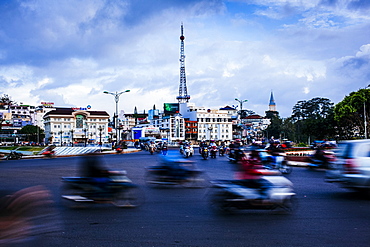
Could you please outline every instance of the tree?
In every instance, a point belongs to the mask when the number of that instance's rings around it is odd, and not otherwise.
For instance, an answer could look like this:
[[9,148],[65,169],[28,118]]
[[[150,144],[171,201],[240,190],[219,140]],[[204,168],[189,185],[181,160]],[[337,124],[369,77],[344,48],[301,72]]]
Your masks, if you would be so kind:
[[25,125],[20,131],[21,134],[26,134],[27,136],[26,140],[29,141],[37,142],[38,141],[43,140],[43,139],[45,136],[43,129],[42,130],[39,126],[29,125]]
[[10,96],[9,96],[6,94],[4,94],[4,95],[0,97],[0,106],[9,105],[15,104],[17,103],[11,100]]
[[[370,89],[361,89],[356,92],[352,92],[336,105],[334,109],[335,119],[338,123],[338,129],[340,138],[344,139],[348,139],[361,136],[364,136],[365,130],[365,120],[369,119],[370,103]],[[367,131],[369,130],[367,127]]]
[[268,134],[268,136],[266,137],[271,138],[273,135],[276,139],[279,138],[282,130],[281,125],[282,127],[282,119],[278,116],[273,115],[271,118],[271,120],[270,124],[267,128],[266,131]]
[[292,119],[296,128],[296,142],[304,142],[310,138],[317,139],[331,139],[335,137],[336,133],[336,123],[334,117],[334,105],[329,99],[317,97],[307,101],[298,101],[294,107],[293,107],[291,119]]

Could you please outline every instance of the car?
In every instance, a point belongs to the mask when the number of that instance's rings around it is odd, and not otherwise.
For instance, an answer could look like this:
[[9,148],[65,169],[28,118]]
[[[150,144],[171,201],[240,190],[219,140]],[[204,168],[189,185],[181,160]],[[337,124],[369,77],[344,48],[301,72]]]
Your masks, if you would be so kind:
[[340,142],[338,146],[334,152],[336,157],[332,165],[331,169],[326,171],[325,180],[327,182],[333,183],[337,183],[343,187],[360,191],[364,192],[368,195],[370,195],[370,139],[363,139],[361,140],[353,140]]

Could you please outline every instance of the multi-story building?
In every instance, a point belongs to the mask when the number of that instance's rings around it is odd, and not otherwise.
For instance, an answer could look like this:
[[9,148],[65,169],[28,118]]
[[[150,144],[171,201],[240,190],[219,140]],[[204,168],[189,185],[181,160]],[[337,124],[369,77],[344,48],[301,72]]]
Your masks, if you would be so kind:
[[48,144],[63,145],[70,145],[80,143],[84,144],[89,143],[107,143],[109,139],[108,127],[109,115],[106,111],[94,111],[82,110],[79,108],[56,108],[48,112],[43,117],[45,129],[45,139]]
[[196,112],[198,133],[197,140],[205,140],[226,141],[232,139],[232,119],[229,110],[211,109],[207,109],[204,107],[199,107],[191,106],[193,111]]

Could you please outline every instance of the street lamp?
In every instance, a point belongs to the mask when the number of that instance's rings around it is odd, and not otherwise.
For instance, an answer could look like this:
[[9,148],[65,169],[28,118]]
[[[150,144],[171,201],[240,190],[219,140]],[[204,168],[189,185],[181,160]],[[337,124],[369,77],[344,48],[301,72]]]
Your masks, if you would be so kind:
[[[366,113],[366,104],[365,106],[366,100],[366,93],[365,95],[365,99],[363,103],[364,117],[364,129],[365,139],[367,139],[367,128]],[[370,83],[367,87],[364,88],[367,89],[370,87]]]
[[243,107],[243,103],[249,101],[247,100],[240,100],[236,98],[234,99],[240,103],[240,116],[242,113]]
[[99,126],[98,131],[99,129],[100,143],[99,141],[100,151],[102,147],[102,135],[103,127],[101,126]]
[[127,92],[130,92],[130,90],[124,90],[126,91],[112,93],[112,92],[105,91],[102,93],[109,94],[110,94],[114,96],[115,97],[116,109],[116,117],[115,122],[116,134],[117,144],[119,143],[118,128],[117,129],[118,125],[118,104],[120,95]]
[[[240,112],[239,110],[240,114],[240,121],[242,124],[241,118],[242,120],[243,108],[243,103],[249,101],[247,100],[240,100],[236,98],[234,99],[240,103]],[[241,139],[242,137],[242,131],[244,130],[241,130],[240,135]]]

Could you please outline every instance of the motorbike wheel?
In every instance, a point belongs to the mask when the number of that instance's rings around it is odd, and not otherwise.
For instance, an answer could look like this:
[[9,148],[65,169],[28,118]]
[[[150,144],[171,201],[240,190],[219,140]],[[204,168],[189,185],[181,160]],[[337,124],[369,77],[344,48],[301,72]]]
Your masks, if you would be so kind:
[[199,174],[189,178],[181,185],[186,188],[203,188],[207,187],[207,183],[208,183],[206,179],[203,174]]
[[117,207],[124,208],[134,208],[139,206],[143,204],[145,200],[145,198],[143,190],[139,187],[128,187],[130,188],[126,188],[119,192],[115,195],[111,203]]
[[298,206],[298,202],[296,197],[294,196],[290,196],[290,197],[285,199],[280,206],[280,211],[284,212],[285,213],[292,213],[296,210]]
[[278,170],[283,174],[290,174],[292,171],[292,167],[291,167],[287,165],[282,165]]
[[214,191],[210,194],[209,199],[209,205],[211,209],[214,213],[221,214],[232,214],[235,209],[227,205],[226,201],[226,198],[223,192],[218,191]]
[[202,154],[203,159],[206,160],[208,159],[208,154],[204,154],[206,153]]
[[78,196],[81,194],[81,190],[78,189],[70,185],[66,184],[62,186],[61,191],[61,204],[66,207],[69,208],[77,209],[78,208],[87,208],[89,203],[85,202],[77,202],[71,199],[67,199],[63,197],[66,196]]

